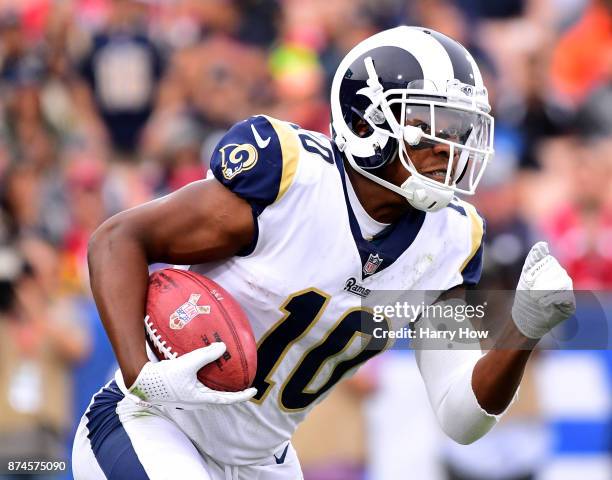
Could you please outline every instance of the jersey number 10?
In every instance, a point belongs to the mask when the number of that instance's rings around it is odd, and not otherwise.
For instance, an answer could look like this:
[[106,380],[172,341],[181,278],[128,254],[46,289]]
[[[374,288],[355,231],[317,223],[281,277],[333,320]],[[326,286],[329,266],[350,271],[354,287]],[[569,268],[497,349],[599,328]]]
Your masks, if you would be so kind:
[[[356,308],[347,310],[318,343],[305,352],[287,377],[280,389],[278,399],[280,408],[290,412],[305,409],[331,388],[350,370],[364,362],[386,348],[388,339],[373,337],[374,328],[389,329],[388,323],[374,321],[372,313],[362,309]],[[257,388],[258,392],[253,401],[261,404],[276,384],[270,379],[291,347],[308,333],[323,313],[331,297],[318,289],[312,288],[290,295],[280,308],[285,314],[258,343],[258,362],[257,373],[252,386]],[[357,337],[361,337],[361,349],[357,354],[336,363],[323,384],[317,388],[308,387],[318,377],[320,371],[326,363],[349,348]]]

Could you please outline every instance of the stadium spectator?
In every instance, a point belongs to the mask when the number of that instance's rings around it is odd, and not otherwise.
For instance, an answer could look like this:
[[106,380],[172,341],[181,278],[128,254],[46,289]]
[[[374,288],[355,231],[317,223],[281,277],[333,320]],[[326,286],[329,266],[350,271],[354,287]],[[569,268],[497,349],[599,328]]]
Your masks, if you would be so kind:
[[[81,61],[79,70],[87,88],[82,84],[78,95],[84,108],[94,108],[107,130],[114,148],[125,154],[133,154],[138,146],[139,136],[153,109],[158,85],[163,72],[163,63],[160,51],[147,32],[144,16],[145,12],[143,3],[132,0],[112,0],[108,23],[103,30],[94,35],[91,48]],[[95,118],[93,111],[89,118]]]
[[563,98],[575,107],[597,88],[608,84],[612,78],[612,3],[608,0],[591,0],[588,8],[574,26],[561,36],[553,52],[552,72],[552,85]]
[[612,183],[612,144],[606,139],[576,147],[571,166],[575,178],[571,185],[570,194],[566,201],[558,205],[544,221],[543,228],[572,278],[577,289],[608,290],[612,287],[612,205],[609,187]]
[[0,353],[0,431],[0,456],[4,466],[9,461],[55,461],[68,459],[64,440],[70,428],[73,415],[71,399],[70,369],[72,364],[85,356],[87,341],[82,328],[69,300],[61,297],[58,291],[58,255],[55,249],[41,240],[31,237],[21,242],[22,255],[15,247],[2,247],[2,310],[0,314],[0,334],[5,341]]

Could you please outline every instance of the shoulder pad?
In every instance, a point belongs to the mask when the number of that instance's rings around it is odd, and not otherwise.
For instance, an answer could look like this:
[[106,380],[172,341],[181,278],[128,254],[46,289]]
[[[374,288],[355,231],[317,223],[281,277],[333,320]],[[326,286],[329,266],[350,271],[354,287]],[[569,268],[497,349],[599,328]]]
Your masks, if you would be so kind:
[[291,184],[296,173],[299,155],[298,140],[294,129],[287,123],[260,114],[235,124],[223,137],[216,147],[210,162],[210,168],[216,179],[232,191],[249,202],[258,215],[266,207],[279,200],[286,192]]
[[484,238],[486,231],[486,223],[474,206],[467,202],[463,201],[454,201],[450,206],[468,218],[469,222],[471,244],[469,253],[461,267],[460,271],[465,285],[476,285],[480,281],[483,265],[483,254]]

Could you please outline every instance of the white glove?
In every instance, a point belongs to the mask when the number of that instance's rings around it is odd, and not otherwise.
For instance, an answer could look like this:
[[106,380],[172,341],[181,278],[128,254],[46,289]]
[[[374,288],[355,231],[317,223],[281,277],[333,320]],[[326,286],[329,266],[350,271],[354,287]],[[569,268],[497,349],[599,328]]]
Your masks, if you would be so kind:
[[200,348],[171,360],[164,360],[155,363],[147,362],[143,367],[132,387],[126,388],[119,369],[115,377],[119,387],[125,395],[143,407],[162,406],[170,406],[180,409],[192,410],[202,408],[203,404],[231,404],[248,400],[256,394],[257,390],[252,388],[237,392],[216,391],[205,386],[197,378],[197,373],[199,369],[221,357],[226,350],[226,345],[222,342],[216,342],[208,346]]
[[517,327],[522,334],[533,339],[539,339],[557,325],[573,315],[576,307],[573,291],[573,282],[565,270],[554,257],[549,254],[547,242],[538,242],[531,249],[525,261],[518,284],[512,311],[512,317]]

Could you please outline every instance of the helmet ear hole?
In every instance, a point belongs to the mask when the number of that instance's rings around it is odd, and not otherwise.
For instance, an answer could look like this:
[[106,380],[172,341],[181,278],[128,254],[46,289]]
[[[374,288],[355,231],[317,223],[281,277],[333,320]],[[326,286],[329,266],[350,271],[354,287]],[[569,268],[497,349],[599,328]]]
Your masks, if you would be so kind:
[[362,138],[370,136],[373,132],[373,130],[369,124],[362,118],[358,118],[352,122],[352,129],[358,136]]
[[364,116],[366,107],[370,102],[360,101],[355,105],[351,106],[350,111],[350,117],[347,123],[350,125],[351,129],[358,137],[363,138],[373,135],[374,131],[370,124],[366,121]]

